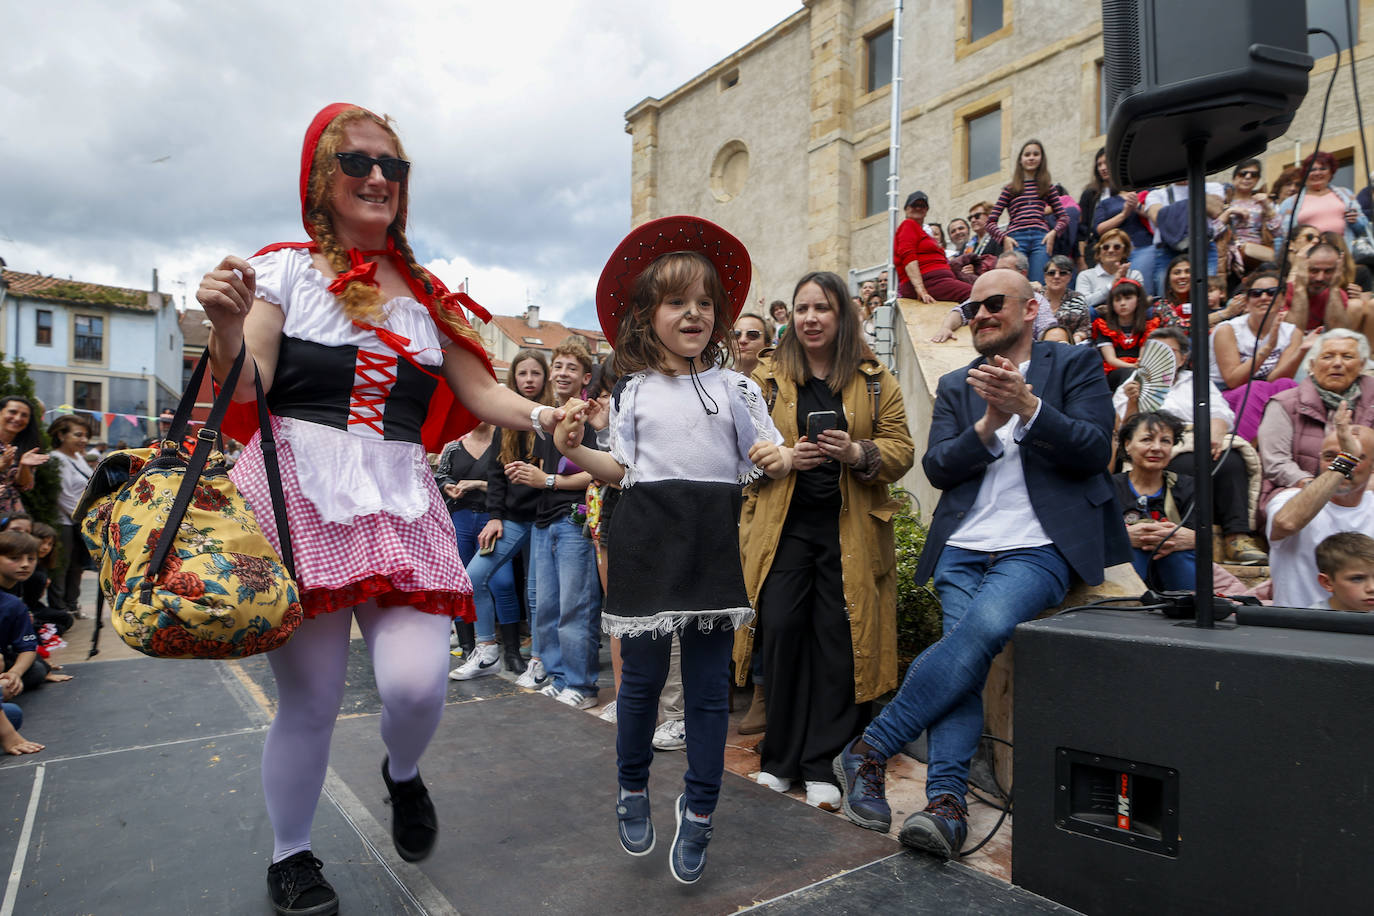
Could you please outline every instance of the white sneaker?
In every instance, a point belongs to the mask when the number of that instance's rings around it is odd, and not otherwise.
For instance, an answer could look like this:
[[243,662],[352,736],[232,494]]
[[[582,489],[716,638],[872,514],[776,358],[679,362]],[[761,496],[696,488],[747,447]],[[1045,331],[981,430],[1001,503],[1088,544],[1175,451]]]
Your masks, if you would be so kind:
[[459,647],[459,638],[457,632],[451,629],[450,638],[450,649]]
[[516,680],[516,685],[523,688],[533,690],[543,687],[548,677],[541,659],[536,658],[531,660],[526,669]]
[[613,700],[603,708],[602,712],[598,716],[601,720],[613,723],[617,723],[616,702],[617,701]]
[[841,806],[841,795],[839,790],[834,784],[823,781],[806,781],[806,804],[828,811],[839,811]]
[[500,647],[493,643],[479,645],[476,650],[464,664],[450,671],[449,678],[456,681],[460,681],[487,676],[496,675],[500,669]]
[[549,682],[539,690],[539,693],[545,696],[557,699],[561,696],[562,691],[559,690],[554,683]]
[[686,743],[685,738],[686,732],[685,721],[669,719],[660,724],[655,730],[652,740],[653,747],[658,750],[675,750],[685,748]]
[[769,773],[761,771],[755,777],[756,782],[778,792],[785,792],[789,791],[793,781],[777,777]]
[[565,688],[557,697],[558,702],[580,710],[586,710],[595,707],[598,702],[595,696],[585,696],[580,692],[571,688]]

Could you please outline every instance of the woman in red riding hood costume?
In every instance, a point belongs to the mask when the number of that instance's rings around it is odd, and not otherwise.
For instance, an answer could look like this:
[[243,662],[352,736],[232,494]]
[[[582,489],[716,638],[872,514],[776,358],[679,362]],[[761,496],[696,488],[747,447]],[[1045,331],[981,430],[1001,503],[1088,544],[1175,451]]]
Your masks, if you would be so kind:
[[[418,761],[437,727],[444,703],[449,659],[447,634],[453,616],[472,617],[471,586],[458,555],[452,523],[424,458],[483,420],[508,428],[554,429],[559,413],[498,384],[477,335],[459,307],[489,318],[465,293],[452,294],[416,261],[405,236],[409,164],[389,120],[353,105],[334,104],[317,114],[306,133],[299,176],[303,218],[311,242],[270,245],[249,260],[228,256],[201,281],[197,296],[212,325],[210,344],[213,374],[223,379],[245,342],[250,355],[234,394],[238,409],[224,431],[249,443],[233,469],[232,479],[263,517],[272,511],[254,419],[255,376],[261,380],[272,415],[297,574],[307,618],[286,646],[268,654],[279,693],[278,712],[265,741],[261,775],[275,843],[267,884],[278,913],[331,913],[338,900],[311,851],[310,828],[328,763],[329,742],[344,688],[351,622],[356,620],[369,649],[382,702],[383,778],[393,803],[393,839],[401,857],[414,862],[430,854],[437,835],[436,815],[418,771]],[[276,530],[270,518],[259,517],[263,532],[276,544]]]

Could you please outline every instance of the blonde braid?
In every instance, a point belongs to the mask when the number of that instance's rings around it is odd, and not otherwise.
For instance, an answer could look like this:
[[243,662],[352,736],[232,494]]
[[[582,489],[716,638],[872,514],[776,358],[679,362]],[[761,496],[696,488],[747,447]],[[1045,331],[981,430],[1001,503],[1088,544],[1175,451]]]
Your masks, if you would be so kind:
[[[342,295],[337,297],[341,303],[344,314],[351,319],[372,323],[383,321],[382,297],[379,289],[359,281],[353,281],[347,285]],[[333,234],[331,221],[327,213],[314,211],[310,214],[314,239],[336,274],[341,275],[352,267],[347,253]]]

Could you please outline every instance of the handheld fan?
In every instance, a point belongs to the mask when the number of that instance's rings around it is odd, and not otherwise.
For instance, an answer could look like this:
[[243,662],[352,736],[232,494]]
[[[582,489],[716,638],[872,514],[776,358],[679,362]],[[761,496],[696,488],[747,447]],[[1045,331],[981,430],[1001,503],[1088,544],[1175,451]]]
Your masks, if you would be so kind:
[[1142,349],[1137,365],[1136,379],[1139,384],[1138,408],[1142,412],[1155,411],[1161,407],[1165,398],[1175,379],[1176,373],[1175,353],[1163,340],[1152,339],[1147,341]]

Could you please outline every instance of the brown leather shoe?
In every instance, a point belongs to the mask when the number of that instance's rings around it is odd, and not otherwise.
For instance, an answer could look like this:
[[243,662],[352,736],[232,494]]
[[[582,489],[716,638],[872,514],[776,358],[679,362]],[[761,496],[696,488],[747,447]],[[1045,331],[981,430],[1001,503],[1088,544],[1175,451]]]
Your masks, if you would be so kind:
[[1244,533],[1238,533],[1225,536],[1225,544],[1227,561],[1233,564],[1252,566],[1264,565],[1268,563],[1268,556],[1251,535]]
[[749,735],[763,733],[766,727],[766,702],[764,686],[760,684],[755,684],[753,700],[749,709],[741,720],[738,731],[742,735]]

